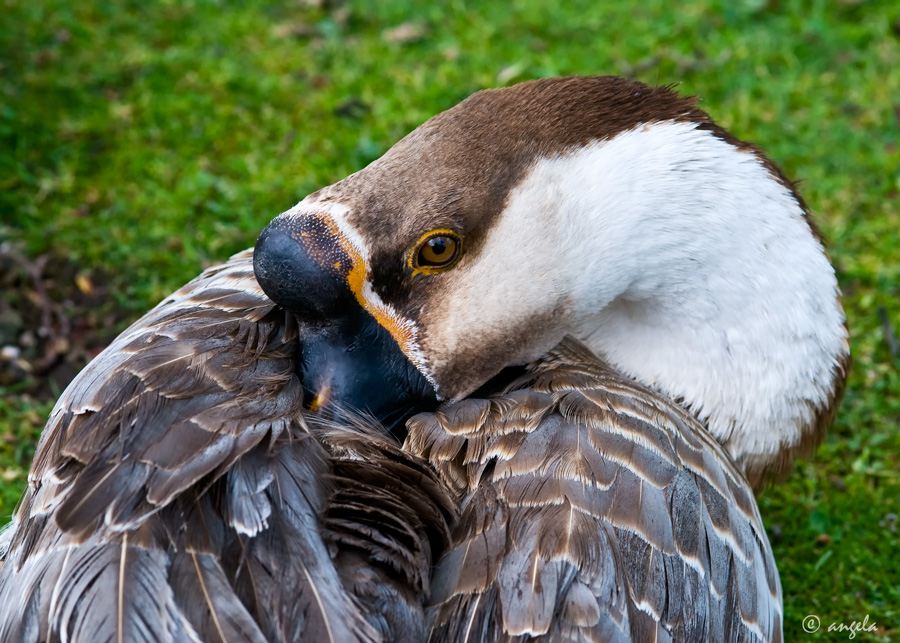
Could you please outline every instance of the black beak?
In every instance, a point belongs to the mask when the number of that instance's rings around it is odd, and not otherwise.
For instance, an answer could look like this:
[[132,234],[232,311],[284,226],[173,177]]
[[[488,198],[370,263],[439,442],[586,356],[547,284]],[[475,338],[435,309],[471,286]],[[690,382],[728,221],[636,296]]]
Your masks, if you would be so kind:
[[254,270],[259,284],[272,300],[297,316],[303,331],[300,375],[308,408],[332,416],[363,413],[373,416],[402,440],[405,435],[405,421],[416,413],[434,409],[438,405],[434,389],[403,353],[395,340],[359,302],[350,287],[349,276],[355,266],[353,257],[344,250],[337,235],[327,222],[315,217],[282,217],[276,218],[260,235],[254,252]]

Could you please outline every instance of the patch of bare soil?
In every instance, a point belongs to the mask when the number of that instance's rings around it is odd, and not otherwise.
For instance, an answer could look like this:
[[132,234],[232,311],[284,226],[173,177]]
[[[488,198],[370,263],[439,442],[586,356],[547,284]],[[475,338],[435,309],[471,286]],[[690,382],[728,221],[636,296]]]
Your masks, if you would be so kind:
[[42,400],[52,398],[64,389],[80,370],[109,343],[132,315],[117,308],[110,294],[109,275],[77,266],[68,258],[51,253],[29,258],[14,243],[0,243],[0,385],[18,394],[27,394]]

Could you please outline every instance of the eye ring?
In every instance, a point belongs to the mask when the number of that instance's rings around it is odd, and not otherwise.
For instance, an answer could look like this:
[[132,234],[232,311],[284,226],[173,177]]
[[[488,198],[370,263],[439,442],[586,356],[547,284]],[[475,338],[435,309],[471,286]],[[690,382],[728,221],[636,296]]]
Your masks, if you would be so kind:
[[409,257],[408,265],[413,271],[413,275],[424,274],[429,274],[442,271],[450,268],[458,261],[462,250],[462,238],[455,232],[448,229],[439,229],[431,231],[420,238]]

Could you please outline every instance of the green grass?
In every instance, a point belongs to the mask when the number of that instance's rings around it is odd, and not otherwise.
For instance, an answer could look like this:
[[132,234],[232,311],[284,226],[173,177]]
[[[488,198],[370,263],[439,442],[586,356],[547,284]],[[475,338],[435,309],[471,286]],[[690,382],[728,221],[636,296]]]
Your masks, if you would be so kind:
[[[373,160],[415,125],[478,89],[549,75],[606,73],[632,76],[651,84],[680,83],[681,91],[703,97],[703,107],[738,136],[760,143],[800,186],[825,234],[844,290],[855,363],[846,398],[829,437],[813,459],[799,464],[789,480],[760,496],[761,511],[773,539],[785,592],[787,640],[844,640],[848,635],[824,631],[832,622],[876,621],[877,633],[856,635],[858,640],[900,640],[900,526],[891,516],[900,513],[900,359],[890,355],[878,311],[881,306],[900,332],[900,9],[894,1],[750,0],[622,3],[589,1],[563,3],[464,1],[438,3],[405,1],[332,3],[122,2],[43,0],[4,0],[0,20],[0,233],[22,244],[29,257],[51,250],[111,276],[115,303],[135,316],[210,264],[252,244],[262,225],[316,187],[333,182]],[[50,406],[9,390],[0,392],[0,518],[9,515],[24,485],[32,446]],[[821,617],[822,631],[804,634],[799,623],[808,613]],[[404,24],[406,35],[391,31]]]

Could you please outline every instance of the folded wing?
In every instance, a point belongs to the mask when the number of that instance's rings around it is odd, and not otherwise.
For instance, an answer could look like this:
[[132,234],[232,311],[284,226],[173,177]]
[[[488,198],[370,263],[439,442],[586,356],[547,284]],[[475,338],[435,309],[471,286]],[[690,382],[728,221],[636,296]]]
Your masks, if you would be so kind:
[[567,339],[511,392],[485,400],[467,400],[412,419],[407,448],[433,461],[460,497],[461,513],[450,548],[437,565],[429,611],[432,641],[503,641],[548,640],[591,641],[781,641],[781,590],[774,561],[750,487],[723,450],[700,425],[677,406],[614,371],[578,343]]
[[[52,640],[105,641],[367,641],[404,639],[424,631],[422,608],[433,549],[444,546],[452,505],[435,474],[370,428],[348,425],[326,429],[309,425],[296,369],[303,338],[295,319],[270,301],[256,283],[249,250],[190,282],[129,328],[79,375],[56,405],[41,440],[20,510],[4,536],[7,551],[0,574],[0,640],[11,643]],[[406,532],[367,523],[372,514],[388,514],[399,507],[419,513],[416,521],[395,520]],[[376,550],[381,558],[366,564],[362,579],[357,560]],[[353,497],[368,499],[367,512],[352,512]],[[388,474],[393,486],[381,489]]]

